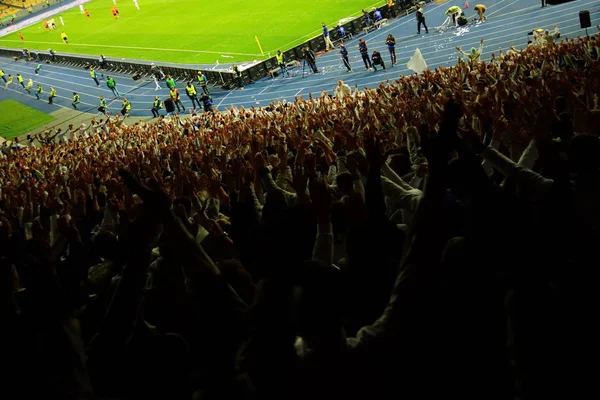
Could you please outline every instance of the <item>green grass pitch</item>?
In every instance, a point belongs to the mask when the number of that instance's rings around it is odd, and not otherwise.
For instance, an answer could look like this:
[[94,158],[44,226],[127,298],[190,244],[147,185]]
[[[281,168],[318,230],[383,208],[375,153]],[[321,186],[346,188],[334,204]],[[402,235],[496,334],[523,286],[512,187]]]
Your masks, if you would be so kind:
[[12,100],[0,101],[0,108],[2,111],[0,114],[0,135],[8,140],[12,139],[41,126],[55,120],[55,117],[34,109]]
[[[101,53],[112,59],[121,58],[195,64],[214,64],[217,59],[222,63],[238,62],[265,59],[270,51],[273,56],[277,49],[288,49],[321,32],[321,22],[325,22],[331,30],[341,18],[359,15],[361,9],[385,4],[385,0],[302,0],[289,2],[273,0],[221,0],[214,3],[194,0],[137,0],[141,10],[136,9],[132,0],[118,0],[120,18],[115,20],[110,11],[113,5],[112,0],[93,0],[83,6],[90,11],[90,21],[81,13],[78,7],[56,15],[57,30],[46,32],[41,22],[22,30],[26,42],[21,42],[17,31],[0,39],[0,46],[45,51],[51,48],[58,52],[92,55],[97,58]],[[60,35],[63,28],[69,39],[69,44],[63,44]],[[263,57],[254,36],[257,36],[264,51]],[[60,26],[59,15],[63,17],[66,26]]]

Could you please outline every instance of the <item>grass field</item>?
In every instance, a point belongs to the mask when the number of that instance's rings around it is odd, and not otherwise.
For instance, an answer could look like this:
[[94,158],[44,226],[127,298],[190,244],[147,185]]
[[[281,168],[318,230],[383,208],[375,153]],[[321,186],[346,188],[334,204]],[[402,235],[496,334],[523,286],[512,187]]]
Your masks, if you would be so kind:
[[[120,18],[116,21],[110,12],[113,0],[94,0],[85,5],[91,16],[90,21],[76,8],[61,14],[66,26],[61,26],[57,15],[56,20],[57,30],[46,32],[41,22],[22,30],[26,42],[22,43],[16,32],[0,38],[0,46],[18,48],[26,47],[31,50],[47,50],[52,47],[55,51],[97,56],[102,53],[111,58],[127,58],[179,63],[212,64],[218,59],[222,63],[249,61],[263,58],[255,39],[256,35],[259,39],[266,56],[270,52],[272,56],[276,50],[290,48],[321,32],[321,22],[326,22],[331,30],[340,18],[359,15],[362,8],[384,5],[384,0],[304,0],[288,2],[275,0],[223,0],[213,3],[200,2],[196,0],[137,0],[141,10],[136,9],[132,0],[118,0]],[[63,28],[69,39],[69,45],[63,44],[60,35]]]
[[12,100],[5,100],[0,103],[0,110],[3,110],[0,114],[0,135],[8,140],[28,132],[54,120],[54,117]]

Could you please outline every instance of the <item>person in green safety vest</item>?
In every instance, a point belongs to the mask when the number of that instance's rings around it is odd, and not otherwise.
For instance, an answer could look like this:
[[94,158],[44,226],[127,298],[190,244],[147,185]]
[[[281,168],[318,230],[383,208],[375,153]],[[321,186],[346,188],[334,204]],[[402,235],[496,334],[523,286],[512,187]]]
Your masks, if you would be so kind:
[[0,70],[0,77],[6,84],[7,80],[5,76],[5,72],[1,69]]
[[167,79],[165,81],[169,89],[172,89],[176,87],[176,81],[169,75],[167,75]]
[[18,83],[22,85],[21,86],[25,89],[24,78],[19,74],[16,75]]
[[31,90],[33,86],[33,80],[30,78],[28,81],[26,88],[26,91],[30,94],[31,94]]
[[77,110],[77,104],[81,103],[80,102],[80,97],[77,92],[73,92],[73,99],[72,104],[73,108]]
[[42,69],[42,64],[40,63],[38,63],[34,72],[35,72],[36,75],[38,75],[40,70]]
[[120,94],[117,89],[115,80],[109,76],[107,76],[106,83],[108,88],[111,89],[112,93],[114,94],[116,98],[120,98]]
[[43,94],[43,90],[42,86],[38,84],[36,90],[36,94],[35,94],[37,99],[39,100],[40,99],[40,95]]

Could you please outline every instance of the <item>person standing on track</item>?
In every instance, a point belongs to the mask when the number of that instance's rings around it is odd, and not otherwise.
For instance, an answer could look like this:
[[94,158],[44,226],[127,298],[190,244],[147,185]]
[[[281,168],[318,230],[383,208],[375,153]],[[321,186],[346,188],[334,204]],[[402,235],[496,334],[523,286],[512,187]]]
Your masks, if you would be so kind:
[[127,98],[124,98],[123,101],[122,106],[121,113],[126,119],[129,115],[132,107],[131,104]]
[[239,68],[236,64],[232,64],[232,69],[234,73],[234,75],[240,89],[244,89],[244,82],[242,73],[239,69]]
[[40,63],[38,63],[34,72],[35,72],[36,75],[38,75],[40,70],[42,69],[42,64]]
[[106,101],[103,96],[100,96],[100,100],[99,104],[98,111],[104,114],[104,115],[108,115],[107,112],[108,106]]
[[421,8],[419,4],[417,4],[416,7],[416,12],[417,26],[418,34],[420,34],[421,30],[421,26],[422,24],[425,29],[426,33],[429,33],[428,28],[426,24],[424,12],[422,8]]
[[484,14],[486,10],[486,6],[482,4],[477,4],[474,8],[474,9],[478,14],[480,23],[486,21],[487,18],[484,15]]
[[43,94],[43,90],[42,86],[38,84],[36,90],[36,95],[35,93],[37,100],[40,100],[40,95]]
[[343,42],[340,42],[339,46],[340,48],[340,54],[343,60],[344,66],[347,68],[347,72],[352,72],[352,69],[349,60],[348,55],[348,51]]
[[94,69],[95,68],[90,68],[90,75],[92,79],[93,79],[97,86],[98,88],[100,85],[100,84],[97,78],[96,73]]
[[283,79],[284,76],[284,73],[287,73],[287,76],[290,77],[289,70],[288,72],[285,63],[284,57],[280,50],[278,50],[275,56],[278,65],[281,71],[281,75]]
[[81,103],[80,102],[80,97],[77,92],[73,92],[73,98],[72,105],[75,110],[77,110],[77,104]]
[[176,81],[169,75],[167,75],[167,77],[165,80],[165,82],[168,88],[171,89],[176,88]]
[[194,109],[196,108],[196,103],[200,109],[201,105],[200,102],[197,96],[197,92],[192,82],[190,80],[185,88],[187,94],[191,102]]
[[163,104],[160,100],[158,96],[156,96],[154,97],[153,106],[151,110],[154,118],[156,118],[160,116],[159,110],[163,108]]
[[326,51],[329,51],[334,49],[335,47],[332,42],[330,38],[330,34],[328,29],[325,23],[323,22],[322,21],[323,36],[325,43],[326,47]]
[[369,70],[369,69],[373,68],[370,57],[369,58],[368,48],[366,43],[364,39],[360,39],[358,48],[365,66],[365,70]]
[[8,79],[6,79],[4,70],[0,69],[0,77],[6,84],[7,80]]
[[114,79],[109,76],[107,76],[106,81],[107,86],[112,92],[115,97],[118,98],[120,97],[120,94],[116,86],[116,83]]
[[65,44],[68,44],[68,38],[65,32],[63,31],[62,30],[61,37],[62,39]]
[[56,91],[52,86],[50,89],[49,99],[48,104],[53,104],[53,100],[56,96]]
[[197,75],[197,79],[204,93],[210,95],[210,91],[207,85],[208,85],[208,81],[206,76],[201,72],[203,71],[198,71]]
[[395,49],[396,41],[394,36],[390,33],[387,37],[385,41],[386,44],[390,55],[391,60],[391,64],[393,67],[396,63],[396,56]]
[[27,85],[26,86],[26,91],[30,94],[31,94],[31,90],[33,86],[33,80],[30,78],[28,81]]
[[185,107],[181,101],[179,92],[176,88],[172,87],[170,91],[170,98],[173,102],[177,109],[180,113],[182,108],[184,112],[185,111]]

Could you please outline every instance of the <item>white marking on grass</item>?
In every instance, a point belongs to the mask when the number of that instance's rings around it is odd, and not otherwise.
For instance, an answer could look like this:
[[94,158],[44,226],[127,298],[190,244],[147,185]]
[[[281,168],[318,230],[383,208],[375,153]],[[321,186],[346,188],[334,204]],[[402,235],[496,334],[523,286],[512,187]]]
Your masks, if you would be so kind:
[[[234,52],[212,51],[199,50],[181,49],[172,49],[160,48],[146,47],[124,46],[113,45],[95,44],[84,44],[73,41],[70,47],[80,46],[85,47],[115,48],[121,49],[140,50],[160,51],[169,52],[184,52],[188,53],[209,54],[228,54],[246,56],[260,57],[260,54],[240,53]],[[28,43],[41,44],[46,44],[55,45],[58,43],[54,42],[28,41]],[[0,42],[21,42],[18,40],[10,40],[0,39]],[[82,56],[86,56],[85,54]]]

